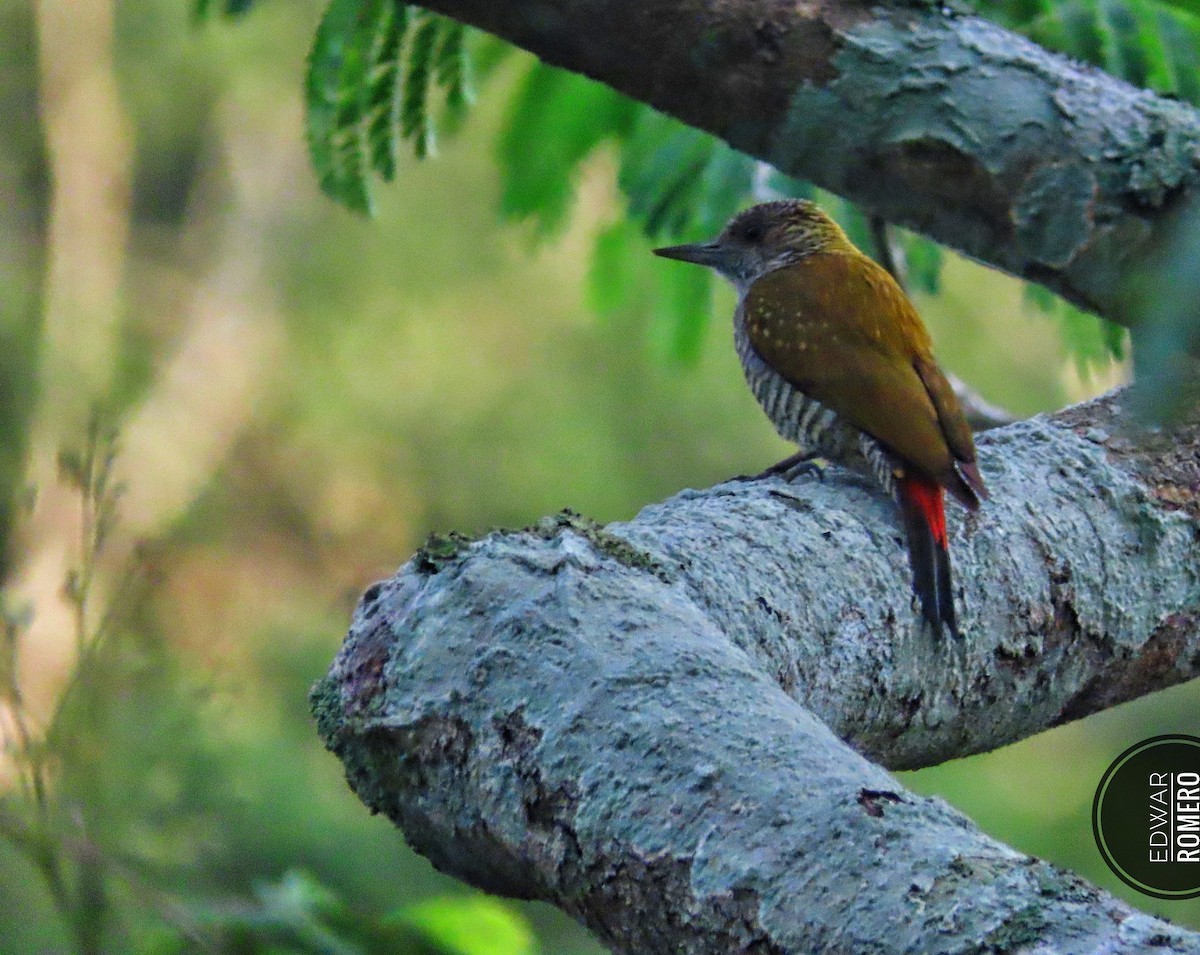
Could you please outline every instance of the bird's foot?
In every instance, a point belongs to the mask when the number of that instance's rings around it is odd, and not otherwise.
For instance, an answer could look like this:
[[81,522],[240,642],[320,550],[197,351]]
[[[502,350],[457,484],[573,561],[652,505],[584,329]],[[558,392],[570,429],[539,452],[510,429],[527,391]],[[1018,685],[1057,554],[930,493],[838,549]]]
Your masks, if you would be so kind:
[[789,483],[803,475],[814,476],[823,482],[830,463],[829,459],[819,456],[814,456],[807,458],[802,458],[796,461],[789,466],[775,473],[780,473]]
[[731,479],[735,481],[753,481],[781,475],[788,484],[802,475],[814,475],[823,481],[830,462],[824,457],[797,452],[756,475],[741,475]]

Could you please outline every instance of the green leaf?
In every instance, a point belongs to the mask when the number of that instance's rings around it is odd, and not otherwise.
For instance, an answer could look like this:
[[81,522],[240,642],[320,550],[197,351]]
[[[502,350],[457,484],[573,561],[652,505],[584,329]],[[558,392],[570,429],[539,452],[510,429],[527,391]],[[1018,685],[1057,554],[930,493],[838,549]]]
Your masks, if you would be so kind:
[[1129,343],[1130,337],[1127,329],[1113,322],[1101,319],[1097,319],[1100,325],[1100,329],[1103,342],[1108,352],[1113,359],[1122,360],[1129,354]]
[[907,264],[907,273],[908,285],[915,290],[919,290],[932,295],[940,292],[940,277],[944,258],[941,246],[931,240],[912,233],[901,232],[901,243]]
[[435,148],[434,129],[429,113],[427,100],[433,72],[435,52],[442,21],[426,11],[420,9],[415,18],[416,26],[408,60],[408,67],[400,113],[401,135],[413,141],[415,153],[419,159],[433,154]]
[[367,63],[366,101],[363,106],[372,167],[386,181],[391,181],[395,176],[397,155],[397,130],[401,96],[400,69],[403,38],[408,27],[409,7],[386,1],[377,19],[371,42]]
[[1163,0],[1164,5],[1169,7],[1178,12],[1190,15],[1194,17],[1200,17],[1200,0]]
[[477,31],[471,34],[472,39],[469,58],[472,76],[479,83],[492,76],[498,67],[510,57],[517,49],[494,35]]
[[628,304],[633,297],[651,263],[635,227],[627,218],[623,218],[600,233],[595,242],[587,279],[586,293],[589,307],[603,317],[610,317]]
[[450,22],[442,34],[442,39],[435,56],[434,67],[437,83],[446,90],[446,106],[451,113],[461,113],[473,102],[474,96],[469,83],[469,63],[465,48],[465,26],[456,22]]
[[815,199],[816,189],[811,183],[788,175],[768,166],[768,171],[762,178],[762,190],[766,196],[782,198]]
[[[1149,86],[1153,66],[1151,42],[1155,42],[1161,54],[1161,44],[1157,44],[1153,37],[1143,37],[1134,7],[1119,0],[1099,0],[1099,18],[1102,25],[1101,34],[1104,39],[1104,65],[1111,72],[1139,86]],[[1160,84],[1164,70],[1159,70]]]
[[1040,285],[1027,283],[1024,290],[1025,301],[1051,317],[1060,327],[1065,350],[1074,361],[1080,376],[1086,380],[1090,379],[1094,369],[1106,367],[1114,360],[1120,360],[1126,356],[1128,335],[1124,328],[1075,307]]
[[675,267],[658,271],[659,293],[656,297],[653,315],[655,323],[653,331],[656,342],[670,360],[683,364],[694,363],[699,357],[712,312],[712,290],[714,278],[709,270],[693,266],[689,267]]
[[370,161],[367,133],[362,122],[364,94],[368,87],[371,52],[380,21],[385,17],[388,0],[332,0],[319,25],[309,60],[306,88],[307,130],[310,155],[323,190],[352,209],[368,215],[374,210],[368,179]]
[[498,155],[502,184],[501,209],[504,216],[516,220],[533,219],[540,235],[547,235],[564,225],[574,193],[573,183],[581,163],[601,143],[624,135],[637,109],[634,103],[607,87],[571,73],[539,63],[532,68],[517,93],[499,143]]
[[716,140],[711,136],[655,111],[643,108],[628,140],[623,144],[618,182],[628,201],[628,212],[651,238],[700,238],[692,234],[697,220],[701,217],[699,208],[701,180],[716,147]]
[[[812,186],[781,174],[711,136],[639,104],[621,140],[618,182],[627,200],[627,215],[651,240],[692,241],[713,237],[740,208],[759,197],[810,194]],[[604,316],[629,305],[647,275],[653,294],[651,337],[655,349],[674,362],[690,363],[700,355],[712,308],[713,275],[702,269],[654,268],[643,245],[626,226],[613,226],[598,237],[589,276],[589,301]],[[847,205],[850,216],[858,213]]]
[[1175,90],[1180,97],[1192,103],[1200,103],[1200,23],[1196,18],[1173,16],[1166,11],[1157,12],[1157,22],[1163,38],[1170,78],[1170,88]]
[[534,955],[536,948],[532,931],[527,923],[502,902],[486,896],[469,896],[453,898],[436,898],[408,905],[387,917],[386,923],[403,925],[419,934],[448,955]]
[[696,207],[693,214],[694,231],[704,237],[710,237],[719,232],[752,194],[755,178],[760,164],[751,157],[732,148],[718,140],[714,140],[714,148],[702,175],[696,195]]
[[[306,90],[307,130],[311,157],[323,191],[355,211],[373,214],[372,174],[390,182],[396,174],[399,141],[410,138],[419,159],[434,151],[435,130],[429,95],[435,82],[445,93],[449,113],[460,117],[471,100],[465,28],[457,22],[389,0],[331,0],[320,23],[310,56]],[[405,57],[405,37],[412,35]]]
[[1095,0],[1067,0],[1056,5],[1043,17],[1028,24],[1023,24],[1019,21],[1008,25],[1026,33],[1033,39],[1050,49],[1066,53],[1086,62],[1097,65],[1104,63],[1104,41],[1100,32]]
[[642,108],[622,151],[618,181],[629,202],[629,214],[641,224],[648,237],[695,240],[713,237],[752,196],[761,165],[756,160],[727,146],[724,142],[647,108]]

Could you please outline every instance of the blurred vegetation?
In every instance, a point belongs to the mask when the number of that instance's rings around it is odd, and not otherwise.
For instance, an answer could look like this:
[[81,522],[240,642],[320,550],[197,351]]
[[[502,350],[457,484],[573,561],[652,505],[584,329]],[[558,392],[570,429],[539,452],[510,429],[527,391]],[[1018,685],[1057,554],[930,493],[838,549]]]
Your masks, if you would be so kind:
[[980,13],[1028,36],[1043,46],[1099,67],[1133,84],[1200,105],[1200,5],[1193,0],[974,0],[972,5]]
[[[807,189],[612,93],[413,10],[402,32],[393,4],[333,4],[300,2],[89,0],[43,5],[7,0],[0,16],[0,468],[4,640],[0,652],[0,951],[562,953],[599,951],[579,929],[548,907],[491,901],[432,871],[384,820],[368,817],[317,740],[307,712],[306,689],[328,666],[358,593],[406,558],[430,531],[526,524],[568,505],[601,520],[620,519],[673,492],[765,466],[786,453],[749,395],[724,331],[731,293],[655,265],[648,237],[707,234],[751,195]],[[1183,687],[989,755],[906,776],[907,785],[944,794],[1001,839],[1076,869],[1143,907],[1200,926],[1197,906],[1138,898],[1108,875],[1090,839],[1090,795],[1108,761],[1135,740],[1188,727],[1198,694]],[[945,363],[993,400],[1022,414],[1059,406],[1122,379],[1101,325],[1074,324],[1091,351],[1044,319],[1020,284],[902,235],[914,286]],[[334,37],[364,7],[393,10],[349,46]],[[376,211],[369,221],[328,201],[321,186],[362,190],[350,206]],[[865,225],[847,205],[832,203],[865,244]],[[404,58],[408,43],[430,52],[425,67]],[[441,142],[435,164],[415,159]],[[475,86],[487,89],[464,120]]]
[[[596,238],[592,252],[592,285],[605,311],[627,302],[638,287],[655,287],[655,336],[673,360],[694,361],[712,312],[714,276],[709,270],[657,270],[620,253],[639,249],[626,225],[633,223],[654,242],[692,242],[714,236],[735,211],[755,201],[787,197],[816,198],[817,190],[735,150],[715,137],[691,128],[604,85],[539,62],[531,66],[511,102],[498,153],[502,188],[501,212],[508,218],[533,221],[537,236],[552,237],[570,220],[574,183],[582,167],[597,151],[616,149],[618,186],[625,199],[622,222]],[[310,56],[306,96],[308,140],[313,163],[325,193],[355,211],[375,214],[373,174],[388,183],[395,177],[397,150],[409,139],[418,159],[431,155],[439,125],[456,130],[474,99],[473,78],[486,78],[509,47],[496,39],[468,31],[450,19],[389,0],[332,0],[324,13]],[[1025,288],[1028,302],[1059,321],[1065,343],[1083,374],[1125,355],[1127,334],[1121,327],[1082,312],[1039,286]],[[939,246],[922,236],[896,230],[892,256],[909,267],[907,277],[918,288],[935,295],[939,287],[943,257]],[[821,200],[861,248],[877,253],[868,221],[850,202],[822,193]],[[1127,79],[1134,70],[1102,43],[1093,52],[1068,31],[1061,37],[1041,29],[1052,39],[1071,39],[1070,52],[1117,65]],[[995,10],[1018,28],[1041,27],[1042,20],[1018,6]],[[436,87],[444,88],[445,121],[436,118]],[[1189,37],[1176,44],[1191,49]],[[1184,23],[1187,14],[1171,14]]]

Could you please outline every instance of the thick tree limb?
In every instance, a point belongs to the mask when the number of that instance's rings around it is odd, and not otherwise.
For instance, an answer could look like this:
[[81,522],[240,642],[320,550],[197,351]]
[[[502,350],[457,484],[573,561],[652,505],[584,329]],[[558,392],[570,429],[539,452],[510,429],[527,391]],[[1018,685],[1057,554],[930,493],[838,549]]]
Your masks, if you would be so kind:
[[617,951],[630,953],[937,952],[1200,952],[1200,937],[1136,912],[1076,878],[998,844],[940,801],[910,795],[863,755],[894,768],[918,766],[993,747],[1200,673],[1200,416],[1169,438],[1129,430],[1115,395],[1100,401],[990,432],[980,440],[980,458],[995,497],[976,515],[953,526],[964,641],[936,640],[919,628],[895,515],[875,491],[846,475],[788,485],[776,479],[681,494],[605,531],[571,516],[475,542],[449,540],[423,550],[391,580],[368,590],[330,675],[313,692],[321,732],[366,804],[389,815],[437,866],[495,892],[549,900],[580,918]]
[[1053,54],[987,21],[932,3],[863,3],[855,0],[541,0],[427,0],[426,6],[506,38],[557,65],[594,77],[782,169],[850,198],[871,214],[913,228],[996,267],[1046,285],[1081,306],[1128,325],[1137,319],[1120,283],[1164,235],[1173,210],[1196,195],[1200,160],[1200,113]]

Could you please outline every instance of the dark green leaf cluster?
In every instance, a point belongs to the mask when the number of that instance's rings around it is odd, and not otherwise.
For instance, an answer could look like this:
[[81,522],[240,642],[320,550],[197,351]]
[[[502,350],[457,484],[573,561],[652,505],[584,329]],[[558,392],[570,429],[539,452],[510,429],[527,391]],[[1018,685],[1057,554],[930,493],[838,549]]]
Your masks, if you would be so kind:
[[409,139],[418,157],[429,155],[435,149],[435,123],[430,109],[434,87],[443,90],[446,109],[452,116],[462,111],[471,99],[464,27],[454,21],[390,0],[331,0],[320,23],[309,59],[306,90],[307,132],[311,157],[323,190],[333,198],[362,213],[373,213],[372,177],[376,175],[388,182],[394,178],[400,140]]
[[1024,34],[1044,46],[1096,66],[1135,85],[1200,104],[1200,4],[1192,0],[974,0],[978,12]]

